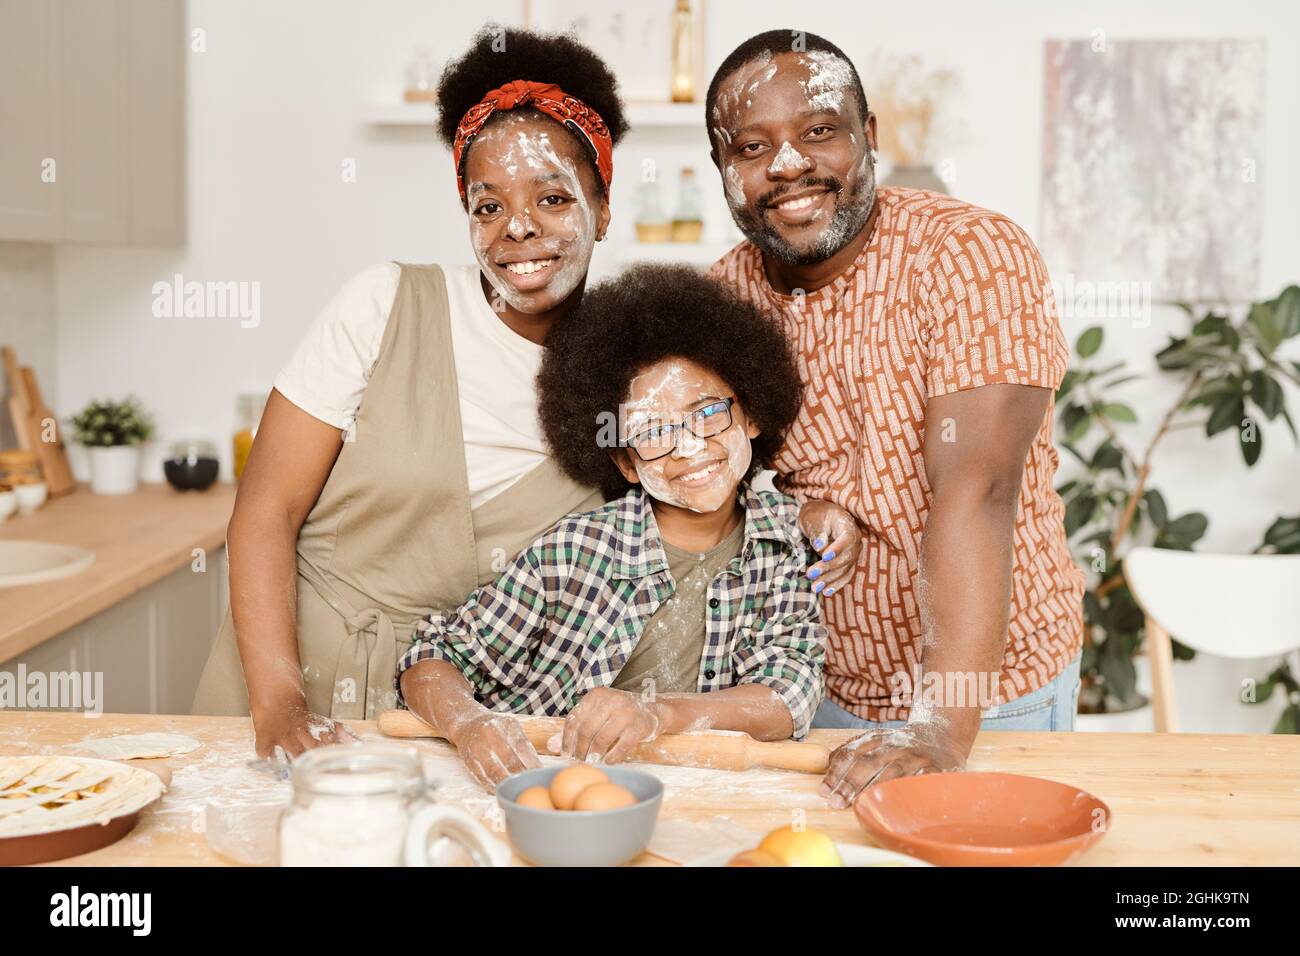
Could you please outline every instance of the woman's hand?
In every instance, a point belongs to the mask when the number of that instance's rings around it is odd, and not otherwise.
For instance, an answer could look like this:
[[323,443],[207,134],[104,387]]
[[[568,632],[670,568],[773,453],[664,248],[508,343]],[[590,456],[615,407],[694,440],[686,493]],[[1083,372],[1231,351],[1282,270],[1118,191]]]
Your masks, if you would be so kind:
[[639,745],[654,740],[658,734],[661,722],[655,704],[636,693],[608,688],[596,688],[583,697],[565,721],[560,749],[564,756],[583,761],[592,755],[608,763],[617,763],[626,759]]
[[798,520],[802,532],[822,558],[810,566],[806,574],[814,581],[813,592],[829,595],[839,590],[851,577],[854,571],[862,541],[861,531],[852,516],[839,505],[820,499],[809,499],[800,509]]
[[456,729],[453,742],[472,776],[488,790],[493,790],[498,783],[516,773],[542,766],[537,754],[516,718],[510,715],[484,710],[477,715],[461,723]]
[[262,757],[276,756],[277,749],[289,758],[294,758],[306,751],[325,744],[356,742],[358,739],[345,724],[311,712],[302,697],[295,697],[278,703],[267,709],[257,708],[252,709],[256,753]]

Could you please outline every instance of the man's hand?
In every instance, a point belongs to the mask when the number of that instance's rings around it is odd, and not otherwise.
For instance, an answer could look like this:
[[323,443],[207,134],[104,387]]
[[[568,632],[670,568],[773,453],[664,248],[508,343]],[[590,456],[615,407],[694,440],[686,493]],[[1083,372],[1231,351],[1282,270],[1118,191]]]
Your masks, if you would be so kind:
[[848,808],[861,792],[870,786],[898,777],[963,769],[969,748],[940,721],[910,724],[900,728],[872,730],[836,749],[831,755],[827,773],[818,792],[836,809]]
[[828,595],[838,591],[853,575],[862,541],[861,531],[852,516],[842,507],[824,500],[810,498],[800,509],[798,520],[802,532],[821,556],[821,560],[810,566],[807,573],[814,582],[813,591]]
[[561,743],[561,754],[582,761],[593,755],[609,764],[624,761],[638,745],[656,739],[661,723],[655,704],[636,693],[608,688],[597,688],[585,695],[565,721]]

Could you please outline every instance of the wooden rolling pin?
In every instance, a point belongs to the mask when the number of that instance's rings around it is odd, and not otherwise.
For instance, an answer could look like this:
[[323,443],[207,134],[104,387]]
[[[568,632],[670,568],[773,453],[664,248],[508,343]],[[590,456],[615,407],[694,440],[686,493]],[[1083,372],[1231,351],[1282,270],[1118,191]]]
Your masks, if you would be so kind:
[[[792,741],[762,742],[742,733],[721,733],[699,732],[688,734],[668,734],[637,748],[629,759],[646,763],[739,771],[757,767],[795,771],[812,774],[824,774],[828,766],[829,750],[818,744]],[[389,710],[380,714],[377,721],[379,729],[386,736],[397,738],[440,738],[442,733],[409,710]],[[548,742],[562,731],[563,718],[539,717],[517,717],[525,734],[539,753],[549,753]]]

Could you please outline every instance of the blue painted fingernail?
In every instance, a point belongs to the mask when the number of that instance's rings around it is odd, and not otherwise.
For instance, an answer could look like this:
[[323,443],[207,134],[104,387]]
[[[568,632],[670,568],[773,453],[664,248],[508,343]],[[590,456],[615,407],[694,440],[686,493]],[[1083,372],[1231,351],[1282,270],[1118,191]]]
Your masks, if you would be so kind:
[[829,596],[833,594],[835,590],[833,586],[825,589],[825,596]]
[[808,573],[808,577],[815,580],[817,578],[821,575],[822,571],[821,567],[814,566]]
[[824,586],[824,582],[818,582],[812,589],[814,593],[821,593]]
[[822,555],[823,560],[829,561],[835,557],[836,552],[832,550],[829,550]]
[[824,537],[818,537],[813,543],[815,548],[819,551],[823,548],[826,544]]

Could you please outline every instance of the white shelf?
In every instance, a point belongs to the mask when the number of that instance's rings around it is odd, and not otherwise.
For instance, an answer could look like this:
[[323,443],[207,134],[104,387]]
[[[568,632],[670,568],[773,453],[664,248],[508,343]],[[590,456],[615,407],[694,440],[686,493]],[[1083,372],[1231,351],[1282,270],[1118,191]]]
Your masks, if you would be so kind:
[[434,126],[437,121],[437,104],[432,102],[422,102],[412,103],[402,102],[380,105],[372,109],[364,119],[368,124],[378,126]]
[[[703,103],[634,102],[627,104],[627,116],[633,132],[642,129],[685,129],[704,130]],[[382,126],[433,126],[437,119],[436,103],[428,102],[411,103],[399,102],[378,105],[371,109],[364,119],[369,125]]]
[[658,102],[633,102],[626,104],[627,117],[633,133],[640,129],[652,128],[669,129],[691,128],[704,131],[704,108],[702,102],[684,103]]

